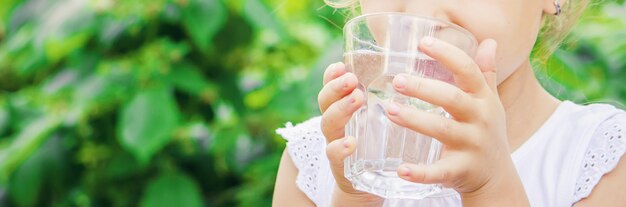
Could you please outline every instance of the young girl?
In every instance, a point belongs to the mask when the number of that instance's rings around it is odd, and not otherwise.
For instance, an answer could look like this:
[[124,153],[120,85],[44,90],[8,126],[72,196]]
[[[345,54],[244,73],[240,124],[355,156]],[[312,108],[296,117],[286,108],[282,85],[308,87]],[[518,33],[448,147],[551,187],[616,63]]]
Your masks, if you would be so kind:
[[364,93],[356,88],[358,80],[340,63],[330,65],[324,75],[323,87],[318,96],[319,105],[323,115],[298,125],[277,130],[288,142],[280,164],[274,195],[274,206],[526,206],[550,207],[555,206],[626,206],[626,161],[620,160],[626,149],[626,112],[605,104],[580,105],[567,101],[558,100],[543,89],[534,76],[529,57],[540,31],[543,39],[554,44],[549,49],[556,46],[587,4],[587,0],[442,0],[435,1],[413,0],[360,0],[361,11],[365,14],[377,12],[404,12],[441,19],[460,25],[475,35],[480,43],[475,57],[470,57],[458,49],[442,41],[432,38],[422,39],[419,49],[444,65],[453,72],[457,86],[438,81],[403,75],[396,76],[393,81],[394,89],[400,93],[444,107],[455,119],[447,119],[399,105],[389,105],[385,109],[391,121],[415,131],[434,137],[445,145],[440,161],[428,166],[404,164],[397,169],[398,176],[411,182],[424,183],[441,183],[449,189],[423,200],[385,200],[376,196],[355,190],[343,174],[343,160],[355,150],[356,140],[352,137],[344,137],[344,127],[354,111],[364,103]]

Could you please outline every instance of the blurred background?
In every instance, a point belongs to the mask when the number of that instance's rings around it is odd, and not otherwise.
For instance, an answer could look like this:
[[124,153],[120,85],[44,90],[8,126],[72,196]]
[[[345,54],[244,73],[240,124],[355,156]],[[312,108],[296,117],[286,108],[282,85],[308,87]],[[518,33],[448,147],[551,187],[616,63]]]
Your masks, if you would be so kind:
[[[348,13],[324,6],[322,0],[1,0],[0,5],[0,207],[55,206],[270,206],[276,172],[285,141],[273,132],[289,121],[296,123],[318,114],[316,96],[321,84],[321,73],[328,64],[341,60],[341,28]],[[599,102],[626,103],[626,7],[623,0],[607,0],[596,4],[585,15],[562,47],[545,64],[537,66],[537,72],[545,86],[558,97],[582,103]]]

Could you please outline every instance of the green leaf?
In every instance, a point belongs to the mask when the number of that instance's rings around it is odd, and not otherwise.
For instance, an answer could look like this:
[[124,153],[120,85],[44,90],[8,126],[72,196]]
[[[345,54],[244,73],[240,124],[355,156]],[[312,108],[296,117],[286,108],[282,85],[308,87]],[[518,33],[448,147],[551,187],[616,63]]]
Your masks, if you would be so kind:
[[239,206],[271,206],[272,189],[274,185],[276,178],[274,174],[278,169],[280,163],[275,161],[280,160],[281,155],[281,151],[274,151],[272,154],[261,157],[254,161],[248,168],[243,176],[247,182],[239,187],[243,190],[238,191],[235,197],[236,197],[239,202]]
[[7,129],[9,127],[11,118],[7,104],[7,102],[4,98],[0,97],[0,135],[4,134],[4,133]]
[[121,144],[136,157],[141,164],[147,164],[153,155],[164,147],[171,139],[171,135],[178,122],[179,112],[171,91],[168,87],[155,87],[141,91],[135,95],[133,99],[124,106],[122,110],[118,127],[119,136],[118,137]]
[[57,129],[62,122],[61,118],[57,116],[50,116],[46,117],[40,117],[27,125],[24,129],[17,134],[15,140],[7,150],[2,154],[0,154],[0,185],[6,182],[15,169],[18,167],[33,154],[35,153],[42,143],[44,143],[52,132]]
[[143,169],[138,164],[136,160],[128,153],[119,153],[114,156],[110,161],[107,166],[104,172],[107,178],[112,179],[118,179],[131,176],[134,174],[138,174]]
[[168,174],[163,174],[150,182],[141,200],[140,207],[169,207],[174,206],[197,207],[203,206],[202,196],[198,186],[191,178],[183,174],[173,173],[166,173]]
[[244,102],[247,107],[254,110],[261,109],[267,106],[277,93],[279,91],[273,86],[268,86],[249,93],[244,96]]
[[192,65],[185,64],[181,64],[181,65],[172,70],[169,77],[176,88],[190,95],[201,97],[210,103],[216,99],[218,95],[217,92],[217,86],[203,77],[203,74],[199,72],[199,68]]
[[45,43],[45,53],[48,59],[53,63],[55,63],[69,55],[70,53],[83,47],[91,35],[87,31],[82,31],[72,35],[68,37],[62,38],[49,38]]
[[[54,190],[58,190],[57,186],[52,186],[53,184],[57,184],[64,170],[63,167],[64,158],[62,155],[61,137],[54,136],[50,138],[31,156],[17,169],[13,175],[9,186],[10,198],[20,206],[35,206],[40,198],[40,194],[42,193],[46,186],[54,188]],[[56,194],[59,192],[47,192],[47,194]]]
[[[281,25],[274,16],[271,10],[266,7],[260,0],[246,0],[246,3],[244,7],[244,15],[251,24],[261,31],[265,29],[269,29],[270,33],[266,34],[272,39],[276,39],[276,41],[284,39],[289,38]],[[276,35],[276,38],[271,36]]]
[[40,161],[41,157],[36,155],[41,153],[35,154],[29,159],[21,166],[17,169],[15,174],[11,181],[10,187],[9,187],[11,199],[21,206],[34,206],[37,200],[40,190],[42,183],[42,167]]
[[3,1],[0,5],[0,37],[2,37],[5,32],[6,32],[9,21],[11,19],[9,14],[10,14],[13,9],[20,3],[22,3],[22,1],[18,0],[3,0]]
[[184,9],[183,14],[183,23],[193,42],[201,49],[205,51],[212,47],[212,40],[213,38],[221,28],[225,22],[227,16],[225,8],[219,0],[190,0]]

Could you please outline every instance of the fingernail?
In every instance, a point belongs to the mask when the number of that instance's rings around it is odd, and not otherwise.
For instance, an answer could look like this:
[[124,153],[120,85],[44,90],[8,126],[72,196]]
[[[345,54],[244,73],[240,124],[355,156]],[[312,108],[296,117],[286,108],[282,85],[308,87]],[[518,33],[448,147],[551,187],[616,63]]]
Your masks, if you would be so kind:
[[354,104],[356,101],[355,96],[357,96],[353,93],[349,95],[348,100],[349,104]]
[[422,45],[429,47],[433,45],[434,43],[434,39],[431,37],[427,37],[429,36],[425,37],[422,40]]
[[393,103],[389,103],[387,107],[387,110],[388,114],[394,116],[398,114],[399,112],[399,106],[398,108],[397,104]]
[[407,79],[403,76],[405,75],[396,75],[393,82],[396,88],[399,89],[403,89],[405,88],[407,83]]
[[342,85],[343,89],[346,89],[348,86],[347,77],[344,77],[342,80],[343,84]]
[[343,63],[341,62],[336,62],[335,64],[334,62],[331,66],[333,71],[334,74],[335,72],[335,74],[339,72],[338,69],[339,65]]
[[337,72],[335,68],[335,64],[331,64],[329,67],[330,73],[330,77],[335,77],[335,76]]
[[336,89],[341,90],[345,90],[347,87],[347,82],[346,80],[347,78],[345,74],[341,77],[340,77],[339,81],[340,81],[339,87]]
[[404,166],[400,166],[398,169],[398,173],[402,176],[409,176],[410,174],[410,169],[408,167]]
[[344,147],[345,148],[349,148],[350,144],[348,139],[346,138],[342,143],[342,144]]
[[361,98],[358,96],[362,96],[362,94],[360,92],[360,90],[356,89],[350,94],[349,102],[352,104],[354,104],[355,103],[357,98]]

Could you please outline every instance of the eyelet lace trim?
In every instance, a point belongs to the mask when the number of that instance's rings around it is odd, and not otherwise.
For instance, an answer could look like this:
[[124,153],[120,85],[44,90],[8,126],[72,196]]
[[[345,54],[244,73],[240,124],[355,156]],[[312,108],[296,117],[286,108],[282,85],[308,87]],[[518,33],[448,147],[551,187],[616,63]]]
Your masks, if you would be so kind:
[[287,140],[287,146],[288,152],[299,172],[298,173],[296,181],[297,186],[312,200],[316,199],[318,187],[318,174],[320,171],[321,156],[325,147],[326,142],[319,125],[321,117],[316,117],[295,126],[291,122],[287,123],[285,128],[276,129],[276,133],[280,135]]
[[578,201],[589,196],[592,190],[599,182],[602,176],[615,168],[626,149],[626,114],[619,114],[603,122],[594,133],[592,138],[586,151],[582,166],[581,173],[576,182],[574,195],[575,201]]

